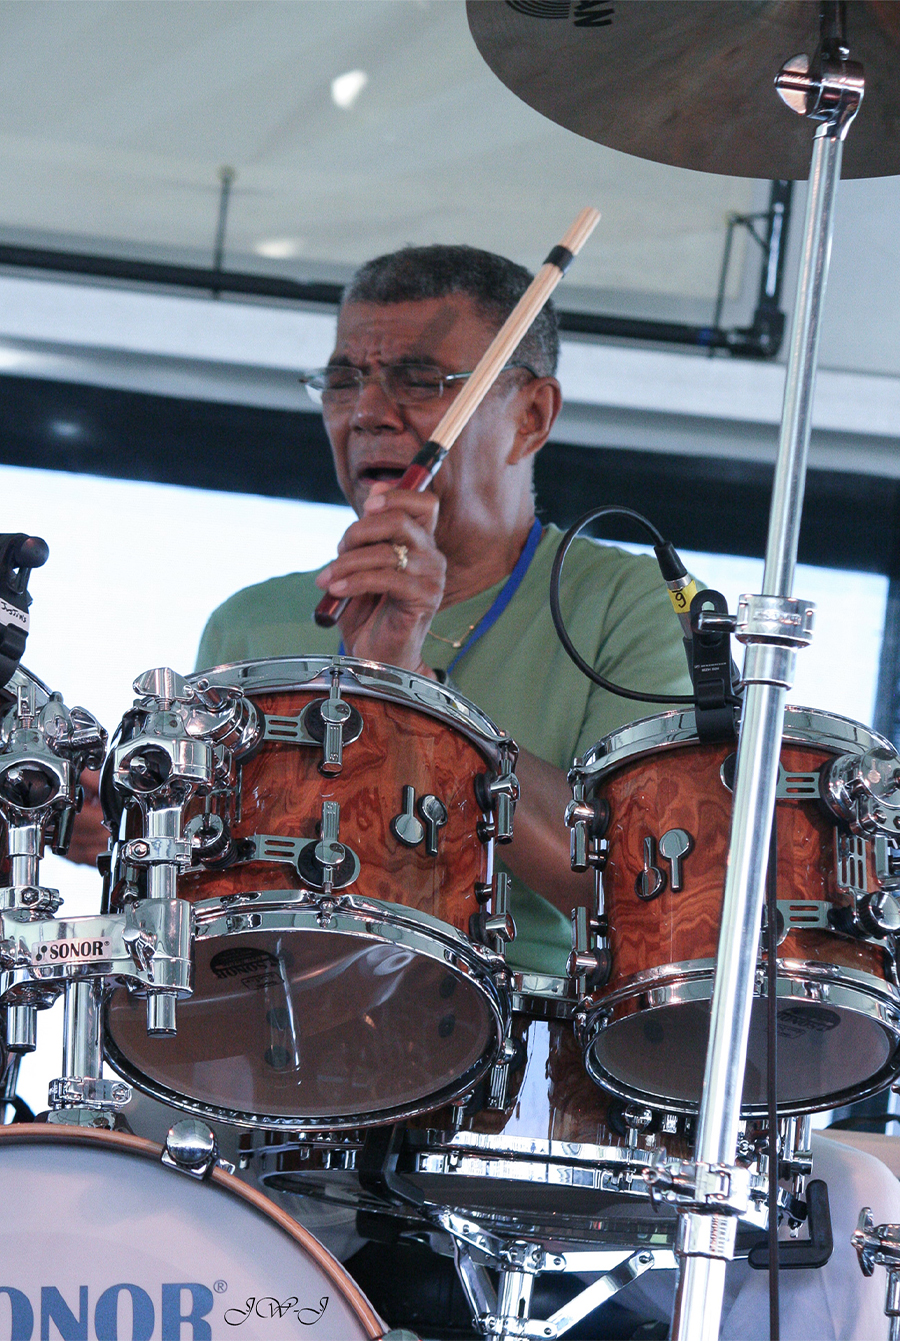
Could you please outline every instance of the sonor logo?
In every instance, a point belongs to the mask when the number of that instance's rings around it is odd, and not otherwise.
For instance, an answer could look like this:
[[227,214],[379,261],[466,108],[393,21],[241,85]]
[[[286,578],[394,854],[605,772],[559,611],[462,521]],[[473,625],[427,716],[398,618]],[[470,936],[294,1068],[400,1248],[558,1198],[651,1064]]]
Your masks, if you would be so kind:
[[42,941],[37,943],[32,954],[32,964],[39,965],[58,962],[72,962],[97,961],[110,959],[111,941],[105,938],[63,939],[52,941]]
[[161,1284],[159,1301],[155,1302],[148,1291],[132,1283],[114,1284],[100,1294],[91,1311],[88,1285],[78,1286],[78,1300],[73,1300],[74,1288],[66,1299],[56,1286],[42,1286],[39,1301],[33,1300],[23,1291],[10,1285],[0,1285],[0,1335],[4,1335],[6,1320],[10,1316],[9,1341],[33,1341],[37,1322],[39,1338],[58,1337],[62,1341],[213,1341],[212,1327],[207,1319],[214,1306],[214,1292],[203,1284],[187,1282]]

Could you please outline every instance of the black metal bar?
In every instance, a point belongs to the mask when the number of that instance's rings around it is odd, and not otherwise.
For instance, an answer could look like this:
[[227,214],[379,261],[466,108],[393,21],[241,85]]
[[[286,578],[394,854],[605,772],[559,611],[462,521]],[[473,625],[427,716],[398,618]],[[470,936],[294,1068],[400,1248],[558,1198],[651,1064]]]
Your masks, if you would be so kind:
[[607,316],[581,312],[559,311],[560,329],[565,332],[662,343],[671,343],[702,347],[714,346],[727,349],[729,332],[708,327],[646,319]]
[[342,285],[334,283],[296,281],[273,276],[136,260],[0,243],[0,266],[79,275],[171,288],[184,288],[224,292],[334,306],[340,304]]
[[[751,357],[773,357],[778,353],[786,321],[778,308],[783,270],[784,248],[790,204],[791,182],[775,182],[773,186],[766,254],[760,286],[760,299],[750,328],[725,331],[714,325],[700,325],[561,310],[559,316],[561,331],[568,333],[710,349],[724,349],[736,355]],[[333,282],[299,281],[275,276],[161,262],[153,262],[13,244],[0,244],[0,267],[53,272],[166,288],[187,288],[218,294],[233,294],[336,307],[340,304],[343,286]],[[228,205],[224,178],[219,227],[222,233],[222,209]],[[217,238],[216,261],[221,262],[221,249]]]
[[[220,171],[220,180],[221,184],[218,215],[213,254],[213,270],[218,275],[222,274],[224,266],[225,243],[228,211],[231,188],[236,175],[235,170],[230,167],[223,167]],[[215,297],[220,297],[221,289],[217,286],[213,291]]]

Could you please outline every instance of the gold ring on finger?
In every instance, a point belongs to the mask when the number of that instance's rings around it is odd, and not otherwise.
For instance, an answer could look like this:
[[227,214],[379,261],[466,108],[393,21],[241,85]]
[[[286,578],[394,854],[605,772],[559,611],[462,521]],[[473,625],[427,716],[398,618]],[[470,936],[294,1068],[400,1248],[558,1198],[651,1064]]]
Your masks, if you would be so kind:
[[403,544],[392,543],[391,547],[396,556],[396,570],[402,572],[408,567],[408,547]]

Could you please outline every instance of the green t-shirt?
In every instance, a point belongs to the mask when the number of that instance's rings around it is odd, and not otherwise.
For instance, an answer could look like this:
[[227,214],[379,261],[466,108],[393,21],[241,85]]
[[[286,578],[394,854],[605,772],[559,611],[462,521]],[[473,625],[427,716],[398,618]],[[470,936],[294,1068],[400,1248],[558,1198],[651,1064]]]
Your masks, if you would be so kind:
[[[664,705],[646,705],[614,695],[592,683],[575,667],[557,638],[549,608],[550,571],[562,534],[548,525],[520,588],[497,621],[452,669],[452,683],[523,748],[563,770],[600,739],[630,721],[664,710]],[[680,629],[655,560],[581,538],[566,555],[560,602],[570,636],[582,655],[605,677],[628,688],[663,694],[691,692]],[[312,573],[294,573],[245,588],[228,599],[210,616],[199,646],[197,669],[269,657],[337,654],[340,630],[318,628],[311,615],[321,596]],[[510,900],[518,931],[508,955],[515,968],[562,975],[571,943],[570,921],[544,898],[513,877]],[[423,649],[423,661],[436,670],[445,670],[458,652],[445,640],[457,639],[486,612],[503,583],[499,583],[476,596],[437,612]]]

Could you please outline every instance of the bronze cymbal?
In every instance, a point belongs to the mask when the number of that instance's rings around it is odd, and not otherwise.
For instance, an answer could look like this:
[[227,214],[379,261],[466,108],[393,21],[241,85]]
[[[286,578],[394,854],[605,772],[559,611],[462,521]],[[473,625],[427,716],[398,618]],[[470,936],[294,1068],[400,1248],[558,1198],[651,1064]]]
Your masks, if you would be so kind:
[[[469,26],[480,53],[505,85],[537,111],[578,134],[630,154],[695,170],[768,179],[806,179],[809,174],[812,137],[818,124],[789,110],[776,91],[773,80],[785,61],[802,52],[812,58],[819,43],[819,4],[814,0],[538,0],[466,0]],[[865,95],[845,141],[842,176],[851,178],[900,174],[900,4],[895,0],[847,0],[846,37],[850,58],[864,66]]]

